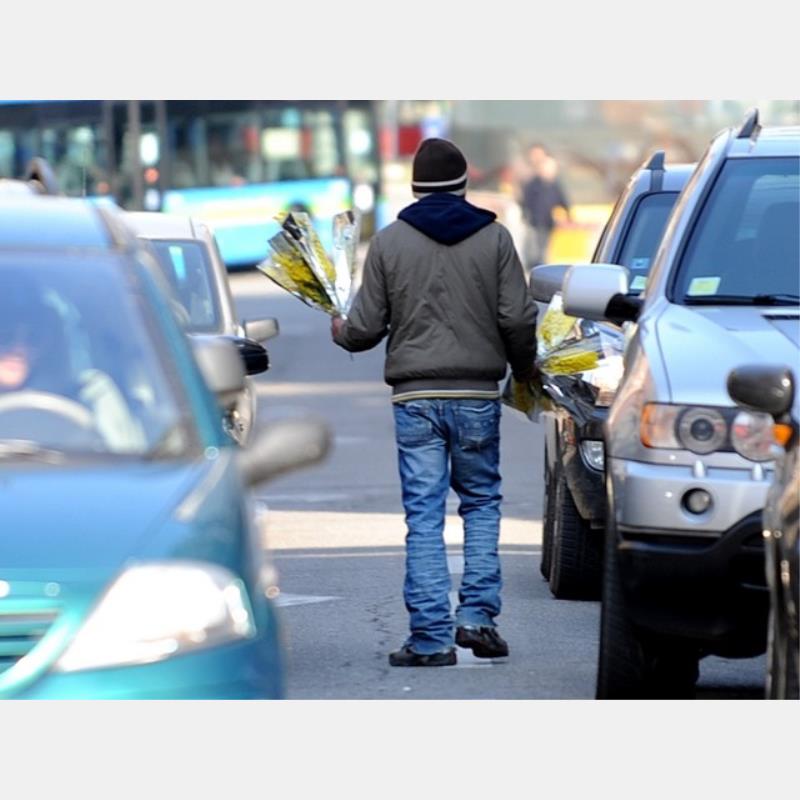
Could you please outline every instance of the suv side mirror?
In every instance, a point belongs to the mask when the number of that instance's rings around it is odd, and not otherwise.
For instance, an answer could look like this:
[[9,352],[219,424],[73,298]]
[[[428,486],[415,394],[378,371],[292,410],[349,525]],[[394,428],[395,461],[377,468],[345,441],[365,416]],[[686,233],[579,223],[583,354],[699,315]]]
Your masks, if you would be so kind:
[[529,276],[529,285],[530,293],[534,300],[544,303],[549,303],[554,295],[562,290],[563,281],[571,265],[565,264],[549,264],[532,267]]
[[216,396],[220,405],[225,408],[235,403],[237,395],[245,388],[245,372],[243,363],[234,344],[230,341],[221,337],[193,335],[191,340],[196,361],[209,388]]
[[782,366],[752,364],[735,369],[728,375],[727,386],[730,396],[738,404],[759,411],[768,413],[777,419],[788,413],[794,401],[794,380],[790,369]]
[[568,271],[563,284],[563,302],[564,312],[572,316],[595,320],[611,320],[615,322],[637,319],[642,300],[636,297],[627,297],[628,289],[628,271],[620,265],[597,263],[589,265],[575,265]]
[[313,419],[280,421],[267,426],[257,434],[251,445],[242,450],[236,455],[243,479],[248,486],[252,486],[298,468],[311,465],[322,460],[330,450],[332,438],[328,426],[322,421]]
[[274,318],[267,318],[254,320],[244,321],[243,325],[246,337],[256,342],[263,342],[275,337],[279,334],[279,327],[278,320]]

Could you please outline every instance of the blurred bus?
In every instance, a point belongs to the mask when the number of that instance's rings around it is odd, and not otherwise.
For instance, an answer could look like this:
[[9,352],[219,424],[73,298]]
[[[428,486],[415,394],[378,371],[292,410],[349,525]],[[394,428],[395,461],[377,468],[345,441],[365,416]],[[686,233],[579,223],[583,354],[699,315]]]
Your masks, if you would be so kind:
[[64,194],[113,200],[126,209],[173,212],[196,216],[213,225],[225,263],[232,267],[254,264],[267,256],[267,240],[278,228],[271,218],[281,210],[308,210],[325,245],[329,244],[331,216],[345,208],[356,207],[363,211],[362,234],[366,240],[381,222],[376,220],[381,194],[377,119],[374,101],[192,100],[106,101],[0,101],[0,177],[20,177],[31,157],[42,156],[50,162]]

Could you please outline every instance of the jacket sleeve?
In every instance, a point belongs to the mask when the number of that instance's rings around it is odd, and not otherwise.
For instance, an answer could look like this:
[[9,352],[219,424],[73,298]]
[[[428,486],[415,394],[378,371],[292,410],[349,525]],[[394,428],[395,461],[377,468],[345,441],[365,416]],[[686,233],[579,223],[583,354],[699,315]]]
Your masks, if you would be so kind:
[[351,352],[357,352],[370,349],[378,344],[388,333],[389,307],[382,260],[379,252],[377,239],[373,238],[365,261],[362,283],[345,322],[335,340],[336,344]]
[[529,293],[522,266],[510,235],[507,230],[503,229],[499,245],[498,326],[505,346],[506,356],[515,378],[522,381],[530,378],[534,370],[534,362],[536,354],[536,338],[535,329],[537,314],[537,306]]

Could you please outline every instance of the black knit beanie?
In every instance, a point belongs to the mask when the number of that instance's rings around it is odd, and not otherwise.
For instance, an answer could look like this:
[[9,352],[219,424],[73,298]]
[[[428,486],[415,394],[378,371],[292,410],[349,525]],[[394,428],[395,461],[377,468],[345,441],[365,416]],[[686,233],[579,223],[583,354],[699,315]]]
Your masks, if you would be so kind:
[[449,192],[461,196],[465,196],[467,181],[467,162],[460,150],[451,142],[440,138],[430,138],[421,142],[414,157],[412,175],[412,190],[415,197],[419,197],[433,193]]

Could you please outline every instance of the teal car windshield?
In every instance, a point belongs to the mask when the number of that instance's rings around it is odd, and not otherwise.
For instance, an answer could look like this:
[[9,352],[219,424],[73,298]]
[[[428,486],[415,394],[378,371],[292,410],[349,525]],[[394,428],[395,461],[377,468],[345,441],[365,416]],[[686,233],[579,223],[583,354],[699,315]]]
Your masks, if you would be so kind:
[[208,254],[205,247],[202,243],[190,240],[151,240],[161,267],[176,299],[186,312],[189,322],[185,327],[190,332],[207,333],[218,332],[222,326],[217,295]]
[[0,260],[0,461],[18,458],[43,459],[79,455],[165,456],[182,454],[191,443],[194,432],[187,420],[176,384],[166,369],[158,350],[165,348],[150,309],[145,306],[136,279],[113,259],[92,259],[91,264],[65,262],[52,256],[20,259],[9,257]]
[[729,159],[723,168],[704,205],[690,238],[676,277],[673,294],[675,302],[695,305],[752,304],[797,305],[800,292],[800,159],[793,157],[755,157],[741,160]]

